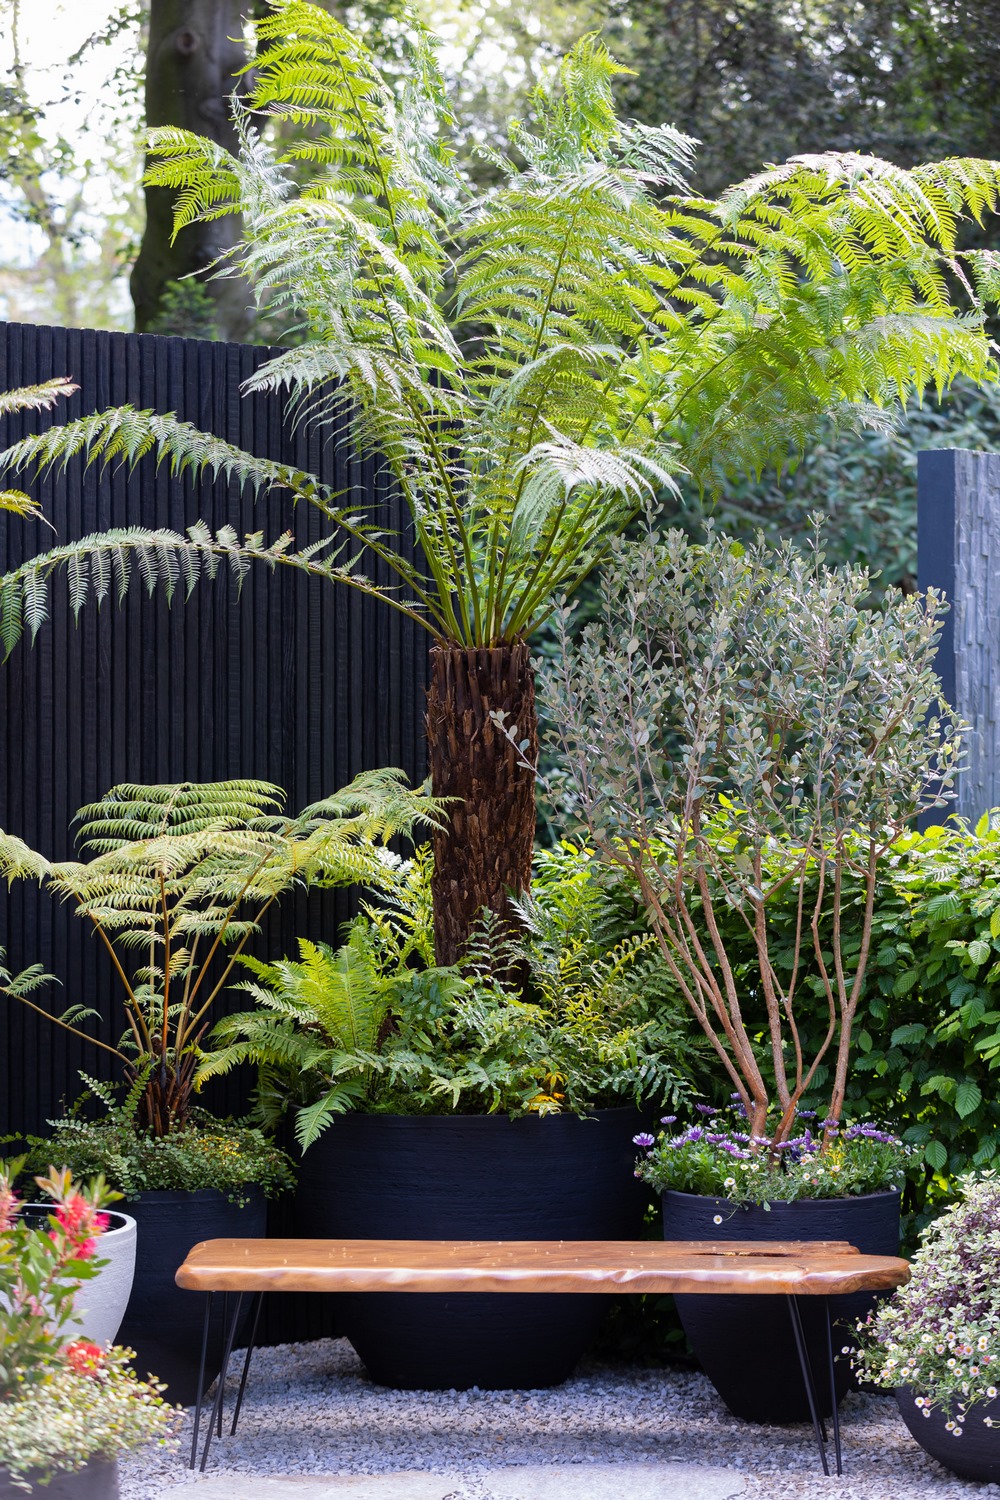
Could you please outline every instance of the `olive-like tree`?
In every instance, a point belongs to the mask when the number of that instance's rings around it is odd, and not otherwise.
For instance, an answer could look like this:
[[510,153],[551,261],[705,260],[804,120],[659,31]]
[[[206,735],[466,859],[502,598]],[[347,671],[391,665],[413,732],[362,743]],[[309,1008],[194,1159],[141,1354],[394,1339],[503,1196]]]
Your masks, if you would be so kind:
[[[825,1091],[827,1132],[839,1121],[846,1092],[855,1018],[865,988],[880,871],[895,842],[915,815],[948,799],[961,758],[963,726],[937,709],[941,685],[933,669],[944,605],[939,595],[890,593],[880,608],[866,608],[871,579],[864,568],[828,569],[817,546],[810,554],[713,537],[704,547],[673,531],[617,544],[604,581],[600,616],[575,640],[561,611],[562,653],[544,674],[543,687],[576,806],[598,857],[633,880],[673,980],[716,1054],[726,1085],[739,1093],[753,1137],[779,1143],[794,1133],[797,1109],[810,1089]],[[773,930],[769,913],[776,902],[796,910],[793,929]]]
[[[244,101],[233,100],[238,151],[174,128],[153,132],[148,183],[177,192],[175,229],[239,211],[245,231],[226,268],[249,281],[261,301],[293,312],[305,337],[258,370],[245,389],[285,392],[301,418],[327,422],[346,410],[354,445],[381,457],[409,505],[421,560],[400,556],[376,511],[350,510],[312,475],[257,458],[170,416],[124,408],[87,417],[18,442],[1,457],[6,468],[38,471],[82,453],[87,463],[136,462],[151,451],[177,471],[223,472],[269,500],[268,515],[302,501],[326,521],[324,540],[300,551],[288,532],[245,537],[196,525],[184,535],[135,527],[60,545],[0,579],[0,621],[7,650],[45,619],[49,575],[65,573],[75,608],[127,586],[137,557],[146,583],[188,587],[220,564],[285,566],[378,596],[428,629],[432,646],[427,728],[433,794],[453,799],[448,827],[434,833],[437,960],[454,961],[480,908],[501,912],[530,879],[537,733],[529,638],[560,594],[570,593],[641,506],[685,471],[706,487],[721,475],[788,463],[831,412],[851,422],[886,422],[885,407],[963,373],[978,382],[996,377],[984,314],[1000,283],[993,255],[956,249],[959,220],[994,209],[1000,164],[957,159],[904,171],[870,156],[803,156],[742,183],[711,202],[684,193],[694,143],[673,129],[619,120],[611,87],[621,69],[596,37],[584,37],[564,60],[552,90],[534,99],[532,127],[511,125],[512,158],[495,157],[499,183],[481,194],[456,171],[447,138],[452,119],[429,36],[409,18],[409,79],[394,89],[358,38],[306,0],[279,0],[258,27],[258,54]],[[397,588],[381,587],[363,572],[368,557],[396,572]],[[268,145],[268,120],[297,127],[285,150]]]

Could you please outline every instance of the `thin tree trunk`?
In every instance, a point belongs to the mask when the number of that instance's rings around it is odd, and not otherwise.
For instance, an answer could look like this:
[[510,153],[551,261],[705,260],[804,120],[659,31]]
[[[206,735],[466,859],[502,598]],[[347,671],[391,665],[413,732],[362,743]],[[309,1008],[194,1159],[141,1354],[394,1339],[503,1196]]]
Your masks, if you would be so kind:
[[[174,125],[208,137],[234,152],[236,140],[228,104],[230,94],[243,91],[246,82],[236,76],[247,60],[242,40],[244,0],[151,0],[146,71],[146,122],[148,126]],[[163,299],[168,286],[179,284],[177,314],[183,324],[205,318],[198,308],[185,310],[193,283],[180,280],[191,273],[199,275],[240,239],[240,219],[233,214],[207,224],[186,226],[172,245],[174,195],[166,188],[146,188],[147,222],[130,283],[138,331],[210,332],[195,326],[165,327]],[[251,296],[244,280],[204,280],[216,336],[232,342],[248,338],[252,329]]]
[[[526,642],[481,649],[432,647],[426,722],[433,795],[459,799],[450,804],[446,828],[433,834],[434,863],[433,894],[436,957],[439,964],[453,964],[466,948],[471,927],[482,908],[509,917],[508,890],[520,895],[529,887],[535,826],[535,771],[538,744],[533,673]],[[503,728],[491,715],[502,715]]]

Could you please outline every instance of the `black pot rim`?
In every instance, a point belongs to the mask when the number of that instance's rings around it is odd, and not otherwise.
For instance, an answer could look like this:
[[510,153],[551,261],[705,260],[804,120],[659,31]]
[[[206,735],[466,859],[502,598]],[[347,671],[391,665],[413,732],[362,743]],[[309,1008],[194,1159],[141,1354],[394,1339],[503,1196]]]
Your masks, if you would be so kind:
[[517,1125],[532,1121],[586,1123],[590,1120],[618,1116],[635,1115],[637,1111],[642,1112],[642,1107],[630,1103],[591,1109],[584,1116],[569,1111],[553,1114],[541,1114],[530,1112],[514,1117],[504,1112],[484,1113],[450,1112],[446,1114],[397,1114],[352,1110],[334,1120],[327,1129],[334,1131],[341,1125],[362,1120],[379,1122],[393,1127],[407,1127],[415,1124],[429,1125],[435,1128],[458,1124],[479,1128],[497,1128],[502,1125]]
[[[888,1189],[868,1194],[850,1194],[820,1198],[772,1199],[772,1207],[788,1208],[803,1205],[858,1202],[863,1203],[889,1199],[898,1199],[902,1196],[899,1190]],[[737,1204],[728,1199],[706,1194],[697,1194],[669,1188],[661,1190],[661,1198],[669,1196],[694,1202],[707,1202],[730,1209],[734,1213],[762,1210],[762,1205],[754,1204]]]
[[228,1198],[234,1192],[246,1197],[263,1192],[257,1183],[246,1183],[231,1189],[209,1188],[196,1189],[146,1190],[125,1199],[127,1204],[157,1203],[162,1204],[175,1203],[179,1204],[192,1203],[202,1203],[220,1198]]

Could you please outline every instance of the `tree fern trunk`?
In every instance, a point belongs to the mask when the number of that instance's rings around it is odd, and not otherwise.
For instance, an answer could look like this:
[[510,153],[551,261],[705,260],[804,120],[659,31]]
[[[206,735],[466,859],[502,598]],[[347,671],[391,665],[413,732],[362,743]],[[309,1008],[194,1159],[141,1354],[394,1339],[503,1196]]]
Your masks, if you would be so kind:
[[[439,964],[453,964],[465,948],[472,923],[483,906],[503,916],[508,912],[507,891],[522,892],[529,886],[535,825],[535,767],[537,756],[537,723],[533,675],[526,642],[478,650],[433,646],[426,723],[433,795],[454,798],[445,828],[433,834],[434,861],[433,896],[436,958]],[[507,734],[490,715],[502,715]]]

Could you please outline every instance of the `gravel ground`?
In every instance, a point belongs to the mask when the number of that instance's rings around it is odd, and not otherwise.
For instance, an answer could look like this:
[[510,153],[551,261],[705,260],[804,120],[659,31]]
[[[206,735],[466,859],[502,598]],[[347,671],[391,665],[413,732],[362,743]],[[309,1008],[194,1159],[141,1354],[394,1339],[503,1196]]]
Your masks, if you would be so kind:
[[[810,1427],[756,1428],[731,1418],[704,1377],[686,1372],[587,1365],[561,1388],[523,1392],[397,1392],[372,1385],[346,1341],[329,1340],[256,1351],[237,1436],[213,1444],[208,1471],[216,1476],[235,1476],[369,1474],[414,1470],[459,1476],[455,1500],[486,1496],[490,1472],[518,1464],[680,1462],[736,1471],[746,1479],[745,1500],[818,1500],[835,1494],[843,1500],[961,1500],[968,1496],[999,1497],[1000,1486],[972,1484],[948,1475],[912,1441],[890,1398],[853,1394],[841,1409],[846,1474],[840,1479],[822,1477]],[[122,1465],[122,1500],[157,1500],[191,1477],[185,1466],[182,1452],[148,1454]],[[237,1381],[231,1373],[226,1402],[231,1413]],[[190,1443],[190,1413],[183,1429]]]

